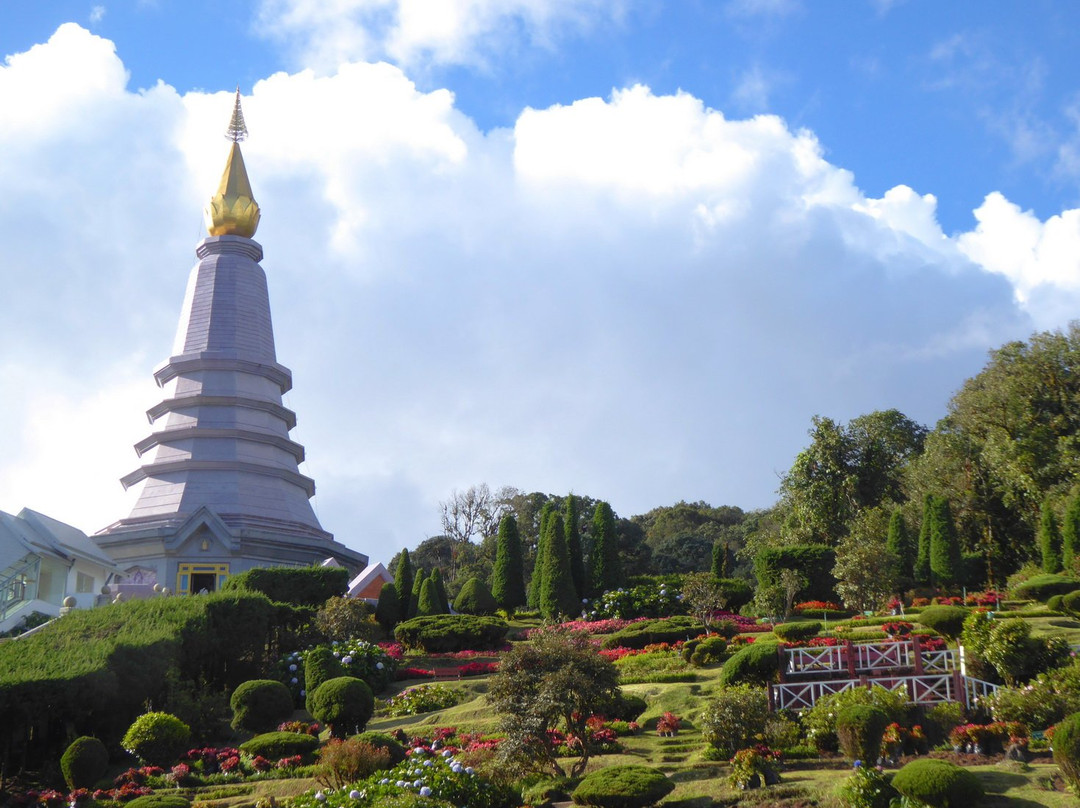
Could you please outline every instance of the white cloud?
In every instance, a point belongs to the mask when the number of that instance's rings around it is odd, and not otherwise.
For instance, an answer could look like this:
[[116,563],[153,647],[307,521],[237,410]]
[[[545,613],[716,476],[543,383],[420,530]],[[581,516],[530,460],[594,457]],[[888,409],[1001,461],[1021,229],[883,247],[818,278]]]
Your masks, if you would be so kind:
[[96,5],[92,7],[89,17],[89,21],[91,25],[95,25],[101,21],[105,17],[106,11],[106,7],[103,5]]

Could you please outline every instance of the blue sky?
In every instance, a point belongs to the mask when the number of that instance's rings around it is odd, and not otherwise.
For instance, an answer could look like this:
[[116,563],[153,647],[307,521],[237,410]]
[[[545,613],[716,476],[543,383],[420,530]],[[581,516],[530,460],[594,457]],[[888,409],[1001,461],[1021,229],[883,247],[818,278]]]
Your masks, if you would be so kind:
[[323,525],[354,546],[410,547],[438,530],[438,500],[475,483],[606,497],[623,516],[682,499],[755,507],[768,506],[815,413],[843,419],[893,405],[931,426],[958,385],[1002,342],[1066,324],[1080,302],[1080,59],[1080,7],[1068,2],[1005,3],[831,0],[498,0],[289,0],[24,3],[0,0],[0,234],[7,248],[3,281],[17,306],[0,319],[0,371],[26,396],[0,404],[0,509],[36,508],[92,532],[127,513],[116,479],[135,466],[130,446],[147,429],[141,411],[157,400],[149,370],[168,353],[205,198],[220,170],[230,91],[239,82],[252,135],[244,150],[261,207],[279,355],[297,379],[291,395]]

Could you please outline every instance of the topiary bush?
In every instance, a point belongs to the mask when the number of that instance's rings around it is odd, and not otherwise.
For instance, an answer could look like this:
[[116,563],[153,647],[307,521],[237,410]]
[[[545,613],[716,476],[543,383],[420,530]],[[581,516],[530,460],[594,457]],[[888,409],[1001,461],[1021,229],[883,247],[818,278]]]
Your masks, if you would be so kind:
[[279,760],[283,758],[299,755],[305,760],[310,760],[314,752],[319,746],[319,741],[317,737],[303,733],[295,732],[274,731],[258,735],[239,745],[240,750],[249,754],[253,757],[260,756],[270,760]]
[[719,662],[724,658],[727,646],[727,640],[717,635],[700,640],[691,651],[689,660],[690,664],[696,667],[702,667]]
[[[1076,590],[1063,595],[1056,595],[1051,597],[1048,601],[1047,605],[1056,611],[1063,611],[1073,615],[1080,615],[1080,590]],[[1054,604],[1055,600],[1057,603],[1056,607]]]
[[311,701],[312,695],[325,681],[342,676],[344,672],[340,662],[329,648],[324,646],[319,646],[307,652],[304,656],[305,705],[308,712],[312,712]]
[[675,786],[662,772],[646,766],[626,765],[605,768],[587,775],[573,792],[572,797],[575,804],[593,806],[600,808],[644,808],[655,804],[673,790]]
[[819,621],[801,621],[797,622],[784,623],[774,626],[773,633],[782,640],[790,642],[797,642],[806,640],[817,635],[821,631],[822,625]]
[[705,631],[704,625],[689,616],[676,616],[667,618],[645,620],[632,623],[620,630],[605,636],[601,643],[602,648],[609,649],[619,647],[625,647],[639,649],[651,644],[666,642],[670,643],[686,639]]
[[186,808],[191,805],[191,801],[187,798],[179,794],[164,794],[156,793],[138,797],[125,804],[126,808]]
[[808,738],[820,752],[831,752],[837,750],[838,742],[836,731],[836,718],[847,707],[854,704],[865,704],[872,705],[884,711],[888,717],[889,723],[896,722],[907,725],[910,707],[905,694],[892,691],[878,685],[874,685],[869,688],[858,687],[825,696],[817,700],[812,708],[801,715],[801,722]]
[[309,695],[312,716],[317,720],[329,726],[332,735],[337,738],[346,738],[349,734],[362,731],[374,712],[374,697],[370,689],[364,681],[353,677],[339,677],[327,681],[320,685],[314,694]]
[[621,693],[615,704],[608,710],[606,714],[610,714],[612,718],[628,722],[636,720],[648,707],[647,701],[643,697],[632,694],[625,693]]
[[493,615],[497,610],[498,606],[494,597],[484,581],[478,577],[472,577],[463,585],[454,602],[455,611],[462,614],[479,615]]
[[953,763],[940,759],[921,758],[907,763],[893,777],[892,786],[903,796],[935,808],[956,808],[960,806],[972,808],[980,803],[985,793],[977,777],[971,772]]
[[965,619],[969,615],[969,610],[963,607],[956,606],[934,605],[923,609],[917,616],[918,622],[925,626],[950,639],[956,640],[962,633]]
[[136,719],[127,730],[121,742],[123,748],[147,764],[163,767],[170,767],[187,748],[191,735],[189,727],[173,715],[162,712],[149,712]]
[[386,750],[389,755],[390,768],[404,761],[408,755],[405,747],[391,736],[387,734],[374,731],[367,731],[352,737],[357,740],[377,748]]
[[505,620],[490,616],[456,615],[432,615],[413,618],[399,624],[395,630],[395,639],[408,649],[422,650],[429,653],[444,653],[466,650],[497,649],[504,643],[509,627]]
[[109,761],[109,754],[103,742],[97,738],[82,736],[74,740],[65,751],[60,762],[62,774],[69,789],[90,788],[106,773]]
[[1064,719],[1055,726],[1053,737],[1053,758],[1070,787],[1076,793],[1080,793],[1080,713],[1074,713]]
[[773,682],[779,670],[779,647],[777,643],[765,642],[759,639],[752,644],[740,650],[724,663],[719,680],[721,685],[725,687],[743,683],[764,685]]
[[1074,577],[1056,574],[1041,574],[1032,577],[1009,590],[1011,599],[1024,600],[1028,599],[1046,602],[1052,595],[1065,595],[1080,588],[1080,581]]
[[258,733],[271,731],[281,723],[291,717],[293,710],[293,699],[289,689],[281,682],[276,680],[262,679],[247,681],[238,686],[231,696],[230,705],[233,711],[232,728]]
[[836,731],[840,747],[847,758],[854,761],[858,760],[867,765],[873,765],[879,756],[882,738],[890,719],[885,711],[872,705],[854,704],[844,708],[836,717]]

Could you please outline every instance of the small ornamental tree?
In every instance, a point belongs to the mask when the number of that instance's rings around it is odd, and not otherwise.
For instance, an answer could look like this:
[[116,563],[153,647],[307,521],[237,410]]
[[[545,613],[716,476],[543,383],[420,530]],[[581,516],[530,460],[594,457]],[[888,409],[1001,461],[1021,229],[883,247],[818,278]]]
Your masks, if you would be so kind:
[[418,599],[417,612],[417,617],[435,615],[444,613],[438,597],[436,584],[429,578],[422,583],[420,594]]
[[564,533],[571,575],[574,586],[577,602],[585,597],[588,589],[587,574],[585,570],[580,531],[578,506],[576,497],[571,493],[565,499],[563,518],[564,524]]
[[884,732],[889,723],[889,717],[885,711],[873,705],[853,704],[843,709],[836,717],[836,730],[841,749],[850,760],[861,760],[864,764],[869,765],[876,761],[878,757]]
[[717,578],[709,573],[699,572],[684,575],[681,590],[682,600],[691,615],[697,619],[708,629],[713,613],[723,610],[727,606],[728,598],[728,592]]
[[163,767],[171,766],[187,748],[191,734],[189,726],[169,713],[159,712],[149,712],[136,719],[127,730],[121,742],[123,748],[147,764]]
[[327,600],[316,614],[315,626],[327,640],[343,642],[353,639],[361,639],[372,641],[379,639],[378,629],[374,621],[371,606],[362,599],[345,596],[336,596]]
[[553,619],[563,616],[575,616],[581,612],[581,603],[576,593],[566,544],[564,527],[561,515],[554,512],[549,524],[549,533],[545,546],[545,556],[539,596],[539,606],[542,617]]
[[423,568],[414,570],[414,578],[409,600],[408,615],[410,619],[418,615],[418,611],[419,603],[422,587],[427,578]]
[[454,610],[459,613],[472,615],[493,614],[497,608],[496,601],[480,577],[472,577],[463,586],[454,602]]
[[394,627],[402,620],[401,605],[397,585],[393,582],[386,582],[381,589],[375,611],[375,619],[388,633],[392,632]]
[[901,578],[910,579],[913,575],[918,547],[913,546],[901,509],[897,508],[891,513],[888,529],[886,547],[897,559],[898,573]]
[[928,493],[925,498],[917,546],[917,551],[914,572],[915,581],[923,586],[931,583],[931,565],[930,561],[931,539],[931,529],[933,518],[933,509],[934,496]]
[[451,612],[440,568],[436,567],[432,571],[430,578],[435,589],[435,595],[438,599],[439,613],[447,614]]
[[527,591],[527,603],[532,608],[539,608],[540,592],[545,575],[544,565],[547,557],[547,547],[550,530],[550,522],[554,514],[554,507],[551,502],[547,500],[542,507],[539,519],[539,530],[533,568]]
[[304,660],[304,672],[305,704],[309,712],[311,712],[311,699],[314,693],[323,682],[343,675],[343,669],[341,664],[330,649],[324,646],[319,646],[306,653]]
[[1080,553],[1080,489],[1075,489],[1068,499],[1061,529],[1062,539],[1062,563],[1064,571],[1069,574],[1073,573],[1075,557]]
[[930,553],[931,579],[935,586],[950,587],[959,582],[962,559],[956,529],[948,499],[944,497],[937,497],[933,500],[931,516]]
[[1061,534],[1049,499],[1045,499],[1042,504],[1041,513],[1039,535],[1042,568],[1045,573],[1059,573],[1062,569]]
[[311,699],[309,711],[315,719],[329,726],[332,736],[339,739],[362,731],[374,713],[374,698],[370,688],[363,680],[347,676],[328,680],[318,687]]
[[1076,713],[1067,717],[1056,725],[1053,738],[1053,757],[1068,785],[1075,793],[1080,794],[1080,713]]
[[403,549],[399,555],[397,567],[395,574],[395,585],[397,593],[401,601],[401,610],[400,619],[407,619],[412,616],[410,610],[409,598],[413,589],[414,578],[415,572],[407,549]]
[[109,755],[106,747],[102,741],[93,737],[83,736],[75,739],[68,747],[60,761],[61,769],[65,782],[70,789],[85,788],[92,788],[98,780],[102,778],[108,769]]
[[713,545],[712,554],[711,572],[714,578],[720,579],[724,579],[728,577],[729,565],[728,561],[729,551],[726,543],[717,540]]
[[618,587],[621,581],[622,574],[618,548],[618,540],[614,515],[609,504],[605,502],[599,502],[595,508],[591,530],[593,541],[592,551],[589,558],[589,578],[592,594],[598,595]]
[[506,513],[500,521],[496,549],[496,556],[492,572],[491,592],[499,608],[503,609],[510,613],[526,604],[526,595],[521,542],[516,519],[512,513]]
[[278,680],[250,680],[239,685],[232,694],[230,704],[233,711],[232,727],[256,733],[269,732],[291,716],[294,707],[292,695],[287,686]]

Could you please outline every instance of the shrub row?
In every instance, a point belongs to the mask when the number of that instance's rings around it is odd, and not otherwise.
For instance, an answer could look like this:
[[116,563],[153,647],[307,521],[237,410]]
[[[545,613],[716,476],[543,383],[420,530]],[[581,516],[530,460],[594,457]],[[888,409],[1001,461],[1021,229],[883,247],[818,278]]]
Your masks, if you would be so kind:
[[635,622],[616,632],[605,636],[600,647],[607,649],[622,647],[641,649],[648,645],[659,643],[671,643],[690,639],[704,632],[705,628],[702,624],[687,616],[677,616],[669,618],[647,620]]

